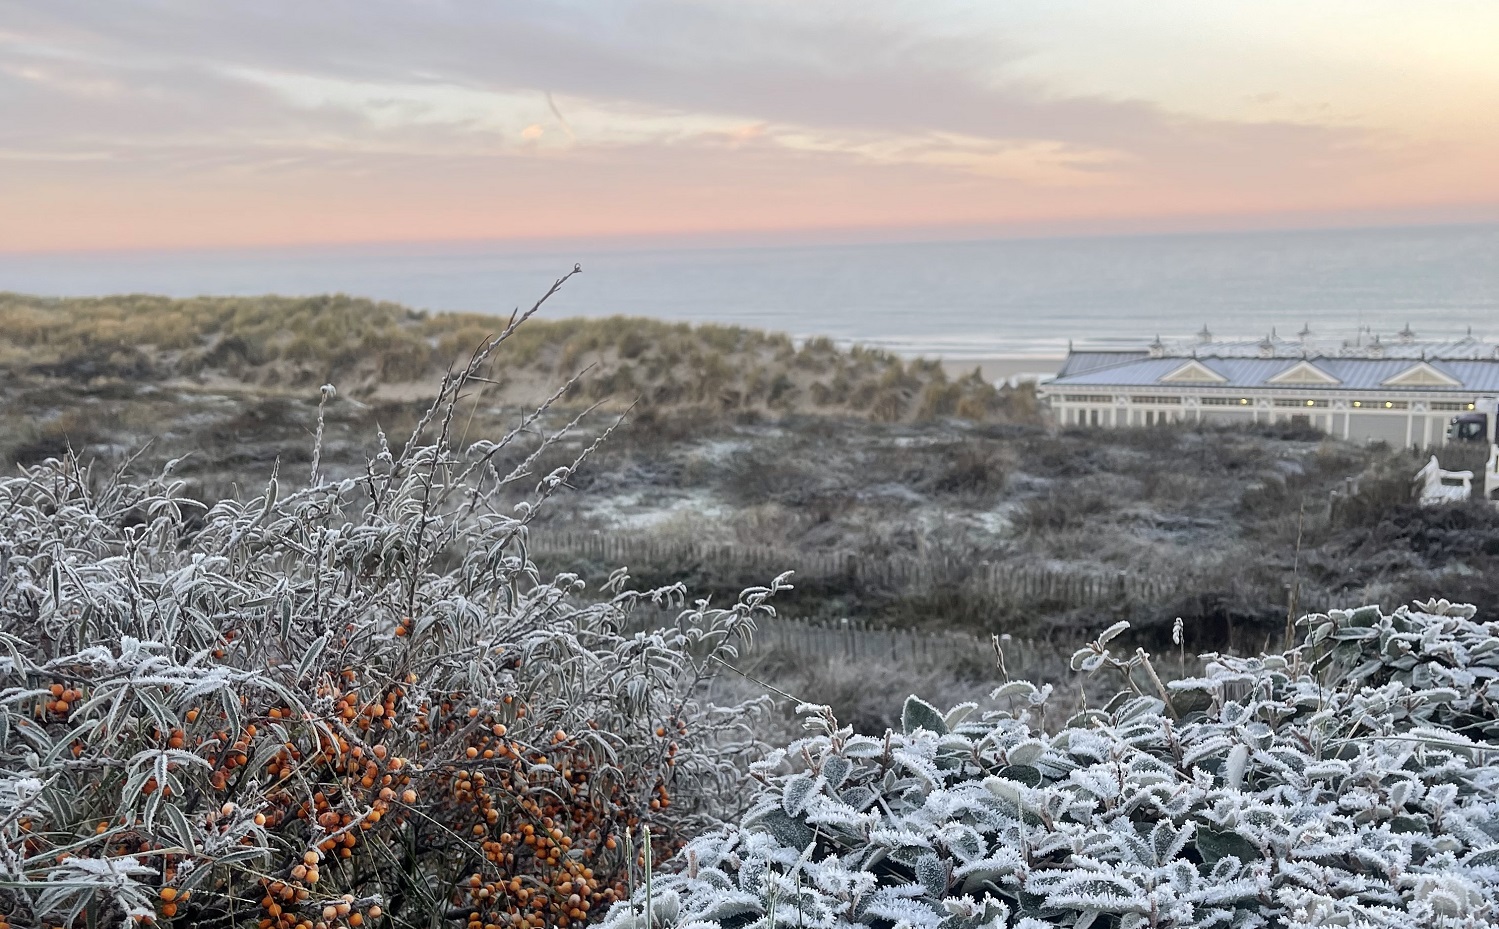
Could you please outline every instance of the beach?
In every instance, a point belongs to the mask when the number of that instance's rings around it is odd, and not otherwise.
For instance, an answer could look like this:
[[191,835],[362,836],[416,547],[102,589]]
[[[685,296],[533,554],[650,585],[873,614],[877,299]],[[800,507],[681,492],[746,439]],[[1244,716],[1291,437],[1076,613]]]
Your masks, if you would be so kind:
[[1059,370],[1065,359],[1059,356],[1040,357],[990,357],[986,358],[946,357],[941,358],[942,366],[950,378],[966,376],[977,367],[984,378],[994,384],[1020,375],[1025,380],[1033,375],[1052,376]]

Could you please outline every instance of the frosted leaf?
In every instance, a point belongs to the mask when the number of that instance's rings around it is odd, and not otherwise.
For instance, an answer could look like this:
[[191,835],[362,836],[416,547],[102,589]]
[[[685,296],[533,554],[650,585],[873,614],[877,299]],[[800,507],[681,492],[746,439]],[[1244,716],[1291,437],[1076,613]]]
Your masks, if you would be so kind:
[[782,799],[782,805],[785,812],[792,817],[798,817],[804,812],[811,797],[820,789],[822,782],[820,777],[815,779],[811,776],[806,774],[798,774],[789,779],[783,788]]
[[943,780],[942,774],[934,764],[925,758],[904,749],[897,749],[892,752],[892,758],[906,769],[916,774],[927,783],[928,787],[934,789],[940,786]]
[[1026,891],[1044,896],[1048,907],[1099,911],[1118,914],[1145,912],[1147,908],[1145,888],[1120,875],[1087,871],[1062,875],[1058,879],[1045,881],[1035,878],[1027,882]]
[[902,725],[904,733],[909,736],[920,728],[936,734],[946,734],[949,730],[942,713],[929,703],[913,695],[905,701],[902,713]]
[[828,788],[835,791],[840,788],[853,768],[852,763],[842,756],[836,755],[830,755],[823,760],[821,773],[827,784]]
[[1007,749],[1005,755],[1007,762],[1011,765],[1023,766],[1032,764],[1041,758],[1047,749],[1047,744],[1039,739],[1026,739]]

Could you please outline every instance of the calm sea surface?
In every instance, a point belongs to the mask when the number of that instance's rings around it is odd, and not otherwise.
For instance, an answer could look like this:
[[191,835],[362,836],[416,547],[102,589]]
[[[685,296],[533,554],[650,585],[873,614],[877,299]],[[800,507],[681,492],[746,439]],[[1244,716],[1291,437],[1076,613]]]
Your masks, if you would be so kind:
[[1354,230],[999,240],[909,244],[635,250],[591,248],[548,252],[482,245],[0,256],[0,290],[51,295],[94,295],[137,291],[172,295],[346,292],[431,309],[505,313],[532,300],[576,261],[585,269],[550,305],[549,316],[631,314],[686,321],[731,323],[951,357],[1057,355],[1070,340],[1187,336],[1207,324],[1216,334],[1257,337],[1276,327],[1284,335],[1308,325],[1323,334],[1353,334],[1359,325],[1390,333],[1409,323],[1420,335],[1461,334],[1471,325],[1476,335],[1499,336],[1499,225]]

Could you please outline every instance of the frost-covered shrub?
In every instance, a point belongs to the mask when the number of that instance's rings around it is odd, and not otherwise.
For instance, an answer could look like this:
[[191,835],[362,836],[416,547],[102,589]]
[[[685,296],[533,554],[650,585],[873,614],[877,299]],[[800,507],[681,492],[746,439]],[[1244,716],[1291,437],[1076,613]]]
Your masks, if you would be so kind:
[[1162,684],[1142,653],[1120,659],[1108,651],[1115,627],[1075,656],[1078,666],[1125,670],[1130,686],[1105,707],[1080,713],[1052,734],[1037,725],[1049,693],[1022,681],[1005,684],[991,695],[1003,708],[982,713],[971,703],[942,712],[913,696],[905,703],[902,731],[879,738],[853,734],[819,707],[804,707],[811,735],[774,753],[756,768],[767,790],[741,822],[697,837],[651,885],[649,922],[642,893],[610,910],[608,929],[915,927],[948,929],[1072,927],[1492,926],[1499,875],[1499,746],[1493,745],[1491,684],[1499,651],[1499,625],[1473,622],[1473,608],[1436,601],[1384,616],[1374,607],[1310,617],[1307,641],[1288,653],[1248,658],[1210,656],[1203,677]]
[[[562,433],[517,441],[537,429],[540,411],[503,438],[463,445],[456,439],[485,359],[518,322],[443,383],[438,401],[398,452],[384,441],[359,479],[327,480],[316,462],[300,481],[274,475],[259,495],[197,508],[170,471],[146,482],[94,475],[73,459],[53,460],[0,483],[0,916],[17,926],[109,926],[162,920],[190,926],[324,929],[347,926],[578,925],[626,892],[630,830],[650,823],[663,855],[739,802],[751,707],[703,706],[695,696],[715,657],[731,658],[773,589],[755,589],[727,609],[686,606],[679,589],[631,592],[622,573],[589,595],[575,576],[542,577],[527,556],[529,523],[579,462],[537,479],[531,465]],[[620,634],[625,616],[642,597],[682,609],[679,625],[648,634]]]

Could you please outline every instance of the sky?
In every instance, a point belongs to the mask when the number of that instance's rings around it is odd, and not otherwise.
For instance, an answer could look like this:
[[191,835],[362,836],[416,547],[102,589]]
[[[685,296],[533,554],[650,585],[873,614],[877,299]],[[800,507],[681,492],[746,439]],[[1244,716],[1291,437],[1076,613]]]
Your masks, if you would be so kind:
[[990,0],[986,2],[858,0],[573,0],[255,0],[0,0],[0,253],[476,240],[847,241],[960,233],[1043,234],[1495,221],[1499,214],[1499,7],[1491,0]]

